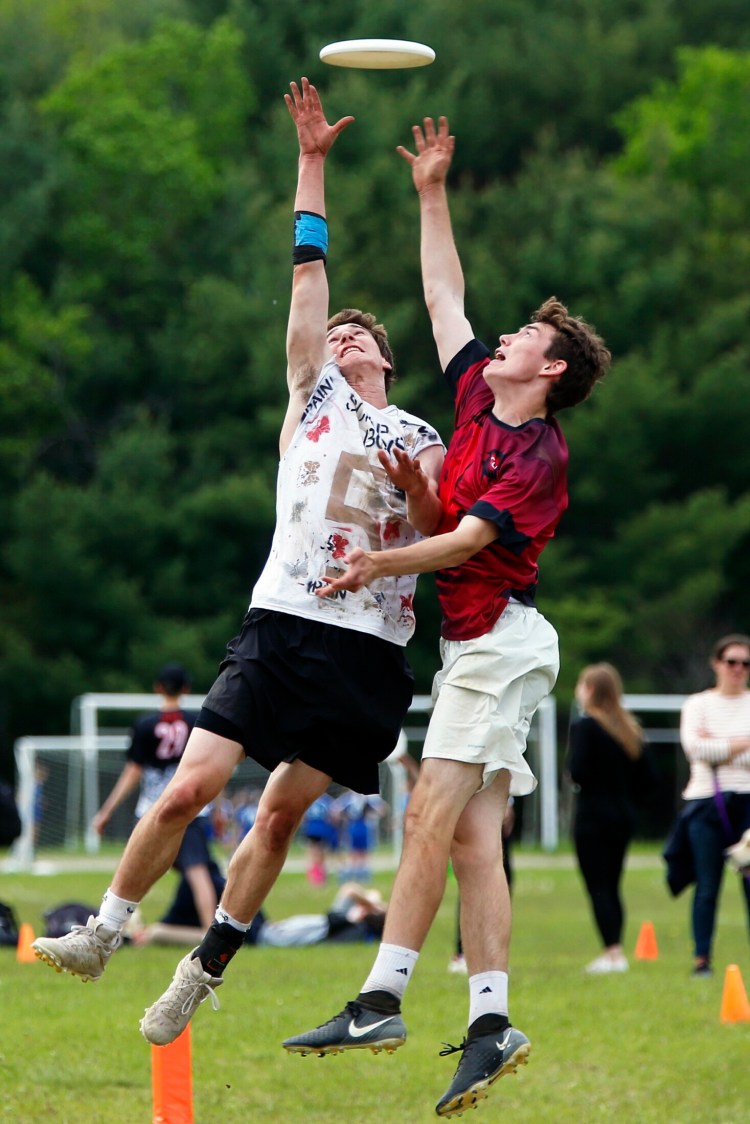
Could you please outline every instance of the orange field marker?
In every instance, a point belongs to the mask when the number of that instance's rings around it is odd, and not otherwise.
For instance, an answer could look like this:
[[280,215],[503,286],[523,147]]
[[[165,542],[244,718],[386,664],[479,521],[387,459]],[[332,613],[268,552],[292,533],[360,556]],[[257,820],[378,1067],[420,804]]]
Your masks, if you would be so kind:
[[35,935],[32,926],[27,923],[21,923],[19,930],[19,935],[17,945],[17,961],[21,963],[35,963],[37,959],[31,945],[35,939]]
[[654,960],[658,959],[658,949],[654,927],[652,921],[644,921],[641,927],[634,951],[634,955],[635,959],[646,960]]
[[721,1021],[730,1023],[750,1021],[750,1007],[739,967],[733,964],[726,968],[720,1015]]
[[192,1071],[190,1029],[189,1024],[173,1043],[165,1046],[151,1046],[152,1074],[153,1114],[152,1124],[193,1124]]

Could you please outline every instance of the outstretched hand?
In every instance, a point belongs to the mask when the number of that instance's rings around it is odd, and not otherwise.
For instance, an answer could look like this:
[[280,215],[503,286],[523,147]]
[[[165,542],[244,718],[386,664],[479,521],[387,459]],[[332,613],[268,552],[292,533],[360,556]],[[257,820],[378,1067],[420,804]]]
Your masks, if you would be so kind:
[[394,486],[410,496],[414,497],[429,488],[429,480],[420,463],[395,445],[391,455],[382,450],[378,451],[378,458]]
[[329,125],[326,119],[320,98],[316,89],[304,76],[299,87],[295,81],[290,83],[291,95],[285,93],[284,97],[291,116],[296,125],[301,155],[327,155],[340,133],[355,119],[351,116],[343,117],[333,125]]
[[455,147],[455,137],[449,134],[448,118],[440,116],[437,131],[433,119],[428,117],[424,119],[424,126],[414,125],[412,129],[416,151],[414,154],[400,144],[396,150],[411,166],[414,185],[417,191],[421,192],[432,185],[444,183],[452,160]]
[[325,576],[321,579],[327,584],[316,591],[316,596],[323,598],[331,596],[341,591],[349,591],[356,592],[369,583],[375,571],[375,567],[368,553],[358,547],[343,557],[348,568],[342,575],[336,578]]

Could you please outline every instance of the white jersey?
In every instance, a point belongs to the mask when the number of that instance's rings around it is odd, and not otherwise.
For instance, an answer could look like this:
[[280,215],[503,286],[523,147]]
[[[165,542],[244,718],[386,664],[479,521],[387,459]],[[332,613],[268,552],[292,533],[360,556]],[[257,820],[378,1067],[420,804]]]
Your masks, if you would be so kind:
[[343,591],[325,599],[314,595],[324,585],[323,576],[337,576],[347,568],[343,557],[357,546],[369,552],[407,546],[423,537],[407,523],[406,495],[392,484],[377,458],[378,450],[390,451],[396,445],[414,458],[429,447],[443,444],[437,432],[420,419],[392,405],[380,410],[364,401],[346,382],[333,358],[325,364],[289,446],[280,463],[277,487],[277,522],[269,558],[251,596],[251,607],[270,609],[368,633],[403,646],[414,632],[413,601],[417,576],[385,577],[356,592]]

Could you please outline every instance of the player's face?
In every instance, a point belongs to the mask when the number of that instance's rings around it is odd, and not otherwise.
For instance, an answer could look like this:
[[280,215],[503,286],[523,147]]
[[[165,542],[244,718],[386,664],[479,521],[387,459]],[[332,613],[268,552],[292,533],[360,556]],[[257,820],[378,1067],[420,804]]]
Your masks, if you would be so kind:
[[534,323],[525,325],[515,332],[501,335],[492,360],[485,370],[485,376],[499,376],[504,380],[530,381],[542,373],[550,361],[545,354],[551,343],[554,335],[554,330],[551,325],[544,323]]
[[343,324],[332,328],[327,335],[327,340],[332,353],[344,375],[348,369],[361,366],[363,362],[376,363],[380,370],[386,371],[388,366],[379,349],[376,340],[366,328],[355,324]]

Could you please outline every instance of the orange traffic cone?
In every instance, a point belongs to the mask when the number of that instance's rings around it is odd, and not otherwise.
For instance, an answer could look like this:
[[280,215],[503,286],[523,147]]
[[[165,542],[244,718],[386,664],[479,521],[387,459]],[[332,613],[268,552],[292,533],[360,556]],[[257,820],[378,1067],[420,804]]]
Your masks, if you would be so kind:
[[21,923],[19,930],[19,935],[17,945],[17,961],[23,963],[34,963],[37,959],[31,946],[35,938],[32,926],[27,923]]
[[721,1021],[729,1023],[736,1022],[750,1021],[750,1007],[739,967],[733,963],[727,967],[725,977],[720,1014]]
[[644,921],[641,927],[634,951],[634,955],[635,959],[646,960],[656,960],[658,957],[658,948],[653,923],[649,921]]
[[165,1046],[151,1046],[153,1110],[152,1124],[193,1124],[194,1119],[193,1110],[190,1026],[188,1025],[175,1041]]

